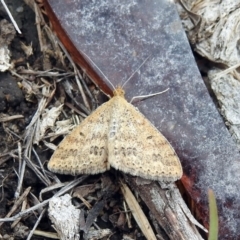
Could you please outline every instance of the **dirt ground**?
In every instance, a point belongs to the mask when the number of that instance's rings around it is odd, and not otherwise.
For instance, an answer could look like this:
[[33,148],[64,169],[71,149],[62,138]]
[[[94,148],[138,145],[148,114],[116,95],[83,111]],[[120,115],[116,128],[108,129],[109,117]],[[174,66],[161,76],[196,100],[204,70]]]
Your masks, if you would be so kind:
[[[0,170],[1,186],[0,197],[1,201],[0,208],[0,216],[2,217],[6,216],[12,206],[18,183],[18,178],[16,172],[18,172],[19,166],[19,161],[13,157],[16,152],[18,142],[23,140],[25,129],[28,125],[36,110],[36,100],[30,101],[26,101],[26,95],[20,87],[21,79],[14,77],[8,72],[0,73],[0,115],[3,117],[18,115],[22,115],[25,117],[14,120],[5,122],[1,122],[0,129],[0,151],[2,157],[0,161]],[[17,34],[13,39],[10,45],[11,58],[13,62],[15,62],[13,69],[15,70],[19,67],[25,67],[28,65],[33,66],[37,59],[41,59],[41,55],[39,48],[36,26],[34,25],[35,19],[34,12],[22,1],[14,0],[16,1],[5,1],[18,25],[22,32],[22,35]],[[27,169],[26,170],[23,183],[24,188],[31,185],[35,192],[39,192],[42,187],[42,185],[31,170]],[[1,228],[1,234],[4,239],[9,239],[18,237],[10,227],[11,223],[5,223]],[[34,54],[27,58],[21,47],[21,41],[28,45],[31,43],[34,50]],[[31,216],[25,220],[26,228],[22,226],[21,231],[14,229],[22,235],[24,235],[25,229],[27,233],[27,227],[31,228],[34,224],[35,221],[33,216]],[[0,14],[1,20],[5,19],[10,21],[2,5],[0,7]],[[1,38],[2,34],[3,30],[1,28]],[[13,155],[9,155],[10,151]],[[46,229],[46,223],[44,224]],[[19,237],[23,239],[20,235]]]

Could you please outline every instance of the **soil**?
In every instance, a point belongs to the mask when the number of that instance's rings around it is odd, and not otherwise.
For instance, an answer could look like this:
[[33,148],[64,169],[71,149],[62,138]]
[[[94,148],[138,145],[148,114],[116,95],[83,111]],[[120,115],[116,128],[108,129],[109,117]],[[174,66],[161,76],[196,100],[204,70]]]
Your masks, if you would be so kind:
[[[18,142],[23,139],[26,126],[28,125],[37,107],[36,102],[32,102],[26,101],[25,94],[18,85],[22,81],[18,78],[13,76],[8,72],[0,72],[0,116],[2,117],[18,115],[23,115],[23,118],[18,119],[1,123],[0,128],[0,153],[2,157],[0,161],[0,178],[1,186],[0,197],[1,201],[0,208],[0,216],[5,217],[11,208],[14,200],[18,182],[18,178],[15,171],[19,168],[18,161],[7,154],[11,152],[17,155]],[[32,64],[36,59],[40,57],[36,27],[34,26],[35,16],[32,10],[22,1],[15,0],[5,1],[5,2],[22,32],[22,34],[16,34],[9,46],[11,57],[11,61],[16,63],[12,70],[16,70],[17,66],[27,66],[27,64]],[[10,223],[7,223],[2,226],[0,231],[1,235],[4,239],[10,239],[23,234],[21,231],[25,228],[21,227],[16,235],[10,227]],[[21,46],[20,42],[24,42],[28,44],[32,43],[35,55],[27,59],[23,50],[19,47]],[[27,169],[23,185],[28,186],[35,182],[33,186],[40,185],[35,181],[30,180],[32,179],[36,179],[34,175]],[[10,23],[10,20],[3,7],[3,5],[0,5],[0,21],[4,19]],[[27,221],[29,227],[33,226],[34,222],[31,216]],[[1,38],[3,35],[2,28],[1,30]]]

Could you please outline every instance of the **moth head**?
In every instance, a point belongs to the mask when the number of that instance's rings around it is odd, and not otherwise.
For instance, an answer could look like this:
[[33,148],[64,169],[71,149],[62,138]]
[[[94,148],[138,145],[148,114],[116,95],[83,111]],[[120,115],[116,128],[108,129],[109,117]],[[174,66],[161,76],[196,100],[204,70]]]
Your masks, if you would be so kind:
[[115,96],[119,96],[124,97],[125,93],[125,92],[122,87],[118,86],[113,92],[114,97]]

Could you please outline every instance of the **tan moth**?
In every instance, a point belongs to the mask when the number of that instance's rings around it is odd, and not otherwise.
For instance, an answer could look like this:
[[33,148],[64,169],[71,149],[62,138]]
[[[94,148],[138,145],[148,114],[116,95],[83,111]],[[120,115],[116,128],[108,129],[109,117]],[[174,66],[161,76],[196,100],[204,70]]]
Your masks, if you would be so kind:
[[124,97],[124,91],[120,86],[114,90],[113,96],[110,100],[99,107],[89,116],[84,120],[68,135],[63,140],[53,154],[48,164],[48,169],[56,173],[73,175],[84,174],[95,174],[104,172],[112,167],[135,176],[139,176],[147,179],[163,181],[175,181],[181,178],[182,174],[182,167],[178,157],[171,145],[167,140],[132,104],[128,103]]

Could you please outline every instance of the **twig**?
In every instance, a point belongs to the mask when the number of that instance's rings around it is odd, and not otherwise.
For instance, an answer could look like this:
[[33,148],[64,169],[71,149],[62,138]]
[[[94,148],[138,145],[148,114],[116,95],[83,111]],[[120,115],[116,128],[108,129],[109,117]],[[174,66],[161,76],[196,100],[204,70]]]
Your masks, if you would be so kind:
[[26,78],[20,75],[13,70],[10,69],[10,71],[12,75],[17,77],[22,80],[26,80]]
[[128,228],[131,229],[132,227],[132,226],[129,215],[127,209],[126,203],[127,202],[123,201],[124,212],[125,212],[128,225]]
[[10,129],[6,127],[5,130],[8,134],[11,134],[18,138],[20,140],[22,140],[22,137],[19,136],[14,132]]
[[13,151],[5,153],[0,155],[0,166],[11,158],[18,158],[18,156],[13,153],[17,152],[17,150],[13,150]]
[[4,183],[7,179],[9,175],[5,176],[2,180],[0,187],[2,188],[2,196],[0,202],[0,204],[3,200],[5,195],[4,192]]
[[35,22],[37,29],[38,36],[40,48],[41,52],[44,52],[44,47],[42,34],[41,29],[41,18],[39,12],[38,6],[34,0],[34,6],[35,18]]
[[[84,86],[85,90],[87,93],[90,99],[94,99],[91,92],[88,87],[85,80],[83,80],[83,77],[80,73],[79,69],[76,67],[76,69],[77,75],[78,75],[82,85]],[[85,92],[83,90],[84,97],[82,94],[83,99],[85,97],[86,99],[87,100],[86,96],[85,96]]]
[[178,197],[183,198],[176,191],[175,183],[172,183],[163,187],[163,183],[161,183],[161,187],[156,181],[147,181],[140,178],[131,177],[126,175],[125,177],[132,188],[137,191],[139,195],[148,207],[156,220],[161,227],[165,232],[170,240],[177,239],[181,240],[185,239],[198,240],[203,239],[199,233],[195,225],[194,226],[189,218],[190,217],[186,217],[186,213],[182,210],[182,201]]
[[[20,174],[22,165],[22,151],[21,142],[18,142],[18,153],[19,163],[18,176]],[[15,195],[16,197],[16,192]]]
[[70,77],[74,75],[74,73],[72,72],[61,73],[52,71],[55,69],[50,69],[43,71],[38,70],[24,69],[19,70],[21,71],[17,71],[22,74],[36,75],[36,77],[63,77],[67,78],[65,77]]
[[17,198],[18,198],[20,194],[22,188],[22,184],[21,177],[23,180],[23,174],[21,174],[22,170],[21,172],[23,164],[22,159],[22,151],[21,144],[22,143],[18,142],[18,150],[19,166],[17,175],[18,177],[18,186],[16,190],[14,195],[16,199]]
[[26,166],[26,162],[27,161],[23,160],[21,168],[19,173],[18,184],[17,188],[15,192],[15,198],[18,198],[22,190],[22,186],[25,170]]
[[87,115],[83,113],[76,108],[71,104],[67,102],[66,101],[65,105],[76,112],[81,116],[85,118],[87,117]]
[[72,92],[73,87],[72,86],[68,80],[67,80],[63,82],[62,85],[64,88],[67,94],[75,103],[77,105],[86,113],[89,115],[91,112],[90,110],[85,107],[85,105],[77,101],[73,95]]
[[24,118],[24,116],[22,115],[14,115],[14,116],[0,117],[0,122],[4,122],[11,121],[17,119]]

